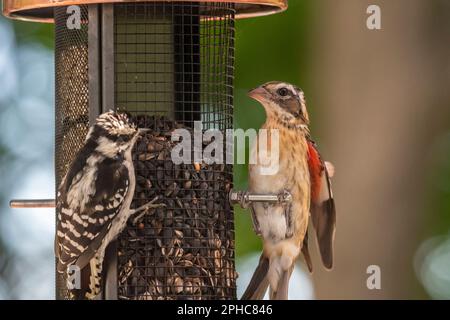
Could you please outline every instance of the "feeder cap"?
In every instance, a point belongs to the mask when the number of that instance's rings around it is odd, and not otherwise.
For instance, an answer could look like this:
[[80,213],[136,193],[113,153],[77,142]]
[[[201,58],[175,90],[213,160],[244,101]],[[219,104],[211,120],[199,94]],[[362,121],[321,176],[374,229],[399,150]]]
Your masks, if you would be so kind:
[[[142,2],[167,2],[167,0],[77,0],[2,0],[2,4],[3,14],[7,17],[14,19],[42,22],[53,22],[53,8],[60,6],[95,4]],[[236,13],[236,18],[246,18],[267,15],[281,12],[287,9],[288,5],[288,0],[180,0],[188,2],[217,3],[222,2],[235,3]]]

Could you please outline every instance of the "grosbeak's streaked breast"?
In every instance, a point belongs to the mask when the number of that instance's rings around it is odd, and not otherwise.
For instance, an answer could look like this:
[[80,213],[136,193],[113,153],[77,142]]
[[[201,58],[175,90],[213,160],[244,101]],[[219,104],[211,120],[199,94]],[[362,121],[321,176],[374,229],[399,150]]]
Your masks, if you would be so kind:
[[[286,204],[252,203],[251,208],[255,230],[263,239],[263,251],[260,262],[242,299],[262,299],[269,286],[272,299],[287,299],[289,279],[300,252],[304,254],[308,267],[313,270],[307,244],[308,225],[310,215],[315,228],[323,263],[326,268],[331,268],[333,262],[332,249],[335,226],[335,209],[327,167],[321,158],[315,144],[310,137],[309,120],[304,94],[302,90],[290,84],[279,82],[270,82],[250,91],[249,96],[260,102],[266,111],[267,119],[262,128],[268,130],[270,138],[270,130],[278,130],[279,138],[279,153],[278,170],[273,174],[264,174],[264,164],[258,163],[249,165],[249,192],[260,194],[280,194],[287,191],[292,195],[292,203]],[[258,142],[252,149],[253,156],[258,151]],[[273,146],[268,142],[269,153]]]

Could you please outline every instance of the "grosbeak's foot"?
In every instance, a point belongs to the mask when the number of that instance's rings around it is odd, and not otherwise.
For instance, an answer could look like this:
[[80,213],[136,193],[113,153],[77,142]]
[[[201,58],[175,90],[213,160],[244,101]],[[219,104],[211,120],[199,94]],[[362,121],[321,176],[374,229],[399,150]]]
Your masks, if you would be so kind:
[[286,227],[286,232],[285,237],[287,238],[291,238],[294,234],[294,229],[292,221],[292,206],[293,205],[289,204],[285,206],[284,215],[285,213]]
[[262,234],[260,227],[259,222],[257,218],[256,214],[252,206],[251,210],[253,226],[254,231],[257,236],[261,236]]
[[278,195],[279,203],[283,204],[284,203],[290,203],[292,200],[292,195],[289,191],[285,189],[280,193]]
[[292,237],[294,233],[292,219],[291,214],[292,216],[291,210],[292,194],[286,189],[285,189],[280,193],[278,195],[278,200],[280,204],[284,207],[284,211],[286,226],[286,231],[285,236],[286,238],[290,238]]

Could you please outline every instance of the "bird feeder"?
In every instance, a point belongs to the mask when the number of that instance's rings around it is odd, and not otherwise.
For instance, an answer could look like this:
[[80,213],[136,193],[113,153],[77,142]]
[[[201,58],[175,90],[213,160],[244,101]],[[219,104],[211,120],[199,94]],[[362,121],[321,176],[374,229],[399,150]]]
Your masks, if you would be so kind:
[[[136,147],[135,163],[137,183],[133,206],[150,201],[157,193],[167,207],[154,210],[135,223],[130,223],[115,242],[108,247],[104,268],[104,299],[236,299],[236,275],[234,261],[234,219],[228,196],[232,183],[232,166],[199,164],[175,166],[162,151],[167,133],[176,126],[193,127],[195,121],[202,121],[203,130],[213,128],[225,131],[233,127],[234,30],[236,18],[254,17],[279,12],[287,8],[287,0],[182,1],[62,0],[3,0],[3,15],[16,19],[55,23],[55,167],[56,187],[60,183],[75,155],[83,143],[89,127],[100,113],[115,108],[129,112],[141,126],[151,128],[157,134]],[[59,299],[69,298],[65,282],[57,276],[55,296]],[[11,205],[26,207],[53,205],[51,201],[16,201]]]

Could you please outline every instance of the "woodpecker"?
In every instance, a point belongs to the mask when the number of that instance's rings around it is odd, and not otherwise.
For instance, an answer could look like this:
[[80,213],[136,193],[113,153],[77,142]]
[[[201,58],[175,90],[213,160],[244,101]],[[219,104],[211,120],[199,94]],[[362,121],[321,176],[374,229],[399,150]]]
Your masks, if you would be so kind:
[[55,253],[57,260],[57,272],[62,274],[67,281],[70,275],[78,270],[78,276],[83,277],[88,283],[85,288],[73,288],[68,284],[72,297],[92,299],[100,299],[102,270],[106,247],[124,228],[128,219],[132,214],[162,205],[154,204],[156,199],[137,209],[130,209],[131,202],[134,194],[136,180],[132,158],[132,149],[140,133],[146,129],[137,129],[126,114],[112,111],[108,111],[97,118],[95,123],[89,130],[83,146],[76,155],[58,189],[56,210],[57,214],[57,221],[55,241]]
[[[290,194],[292,201],[288,203],[252,203],[250,207],[255,231],[262,238],[263,250],[259,263],[243,296],[242,300],[262,299],[268,287],[271,299],[284,300],[288,298],[289,279],[297,259],[303,252],[309,271],[313,270],[308,248],[308,226],[310,218],[316,233],[320,254],[325,268],[331,269],[333,265],[333,241],[335,232],[336,212],[331,186],[330,177],[334,172],[332,165],[323,161],[310,135],[309,120],[304,93],[301,89],[291,84],[280,82],[269,82],[249,92],[249,96],[257,101],[264,107],[267,118],[261,129],[267,130],[269,136],[274,129],[278,131],[279,141],[269,143],[269,151],[274,147],[273,143],[279,143],[279,153],[278,170],[268,175],[266,165],[259,162],[249,165],[249,192],[260,194]],[[259,152],[257,141],[252,148],[252,154]]]

